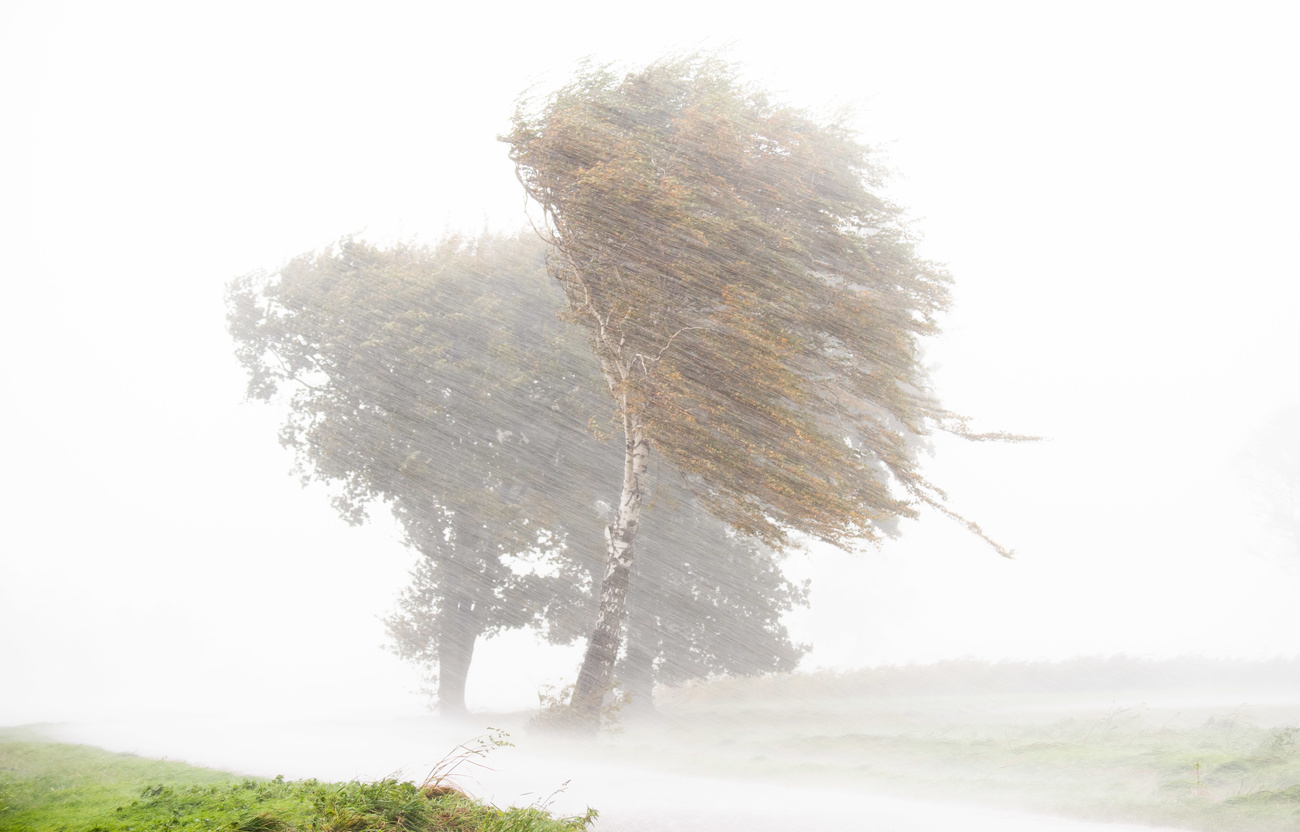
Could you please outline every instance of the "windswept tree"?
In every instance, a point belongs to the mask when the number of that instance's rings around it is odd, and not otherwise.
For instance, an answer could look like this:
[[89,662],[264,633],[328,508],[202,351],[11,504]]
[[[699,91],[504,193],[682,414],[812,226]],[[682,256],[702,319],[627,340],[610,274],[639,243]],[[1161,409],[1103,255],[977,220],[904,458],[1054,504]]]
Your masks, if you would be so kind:
[[[374,504],[387,504],[421,558],[388,626],[398,654],[432,672],[442,713],[463,712],[466,680],[477,638],[508,628],[533,626],[560,644],[587,634],[596,615],[591,588],[599,583],[600,496],[608,493],[620,450],[594,436],[592,426],[607,423],[613,411],[581,332],[557,317],[565,301],[546,276],[543,245],[528,236],[446,240],[431,248],[401,245],[385,249],[347,238],[329,250],[296,257],[273,275],[249,275],[233,282],[228,293],[229,328],[249,377],[249,398],[269,400],[283,392],[290,410],[280,440],[294,452],[300,474],[339,486],[336,508],[348,522],[360,523]],[[690,637],[664,638],[656,616],[639,618],[652,633],[634,640],[649,651],[628,657],[628,677],[643,682],[633,700],[648,705],[650,684],[714,672],[756,672],[791,668],[801,653],[780,624],[780,614],[804,598],[775,568],[774,554],[721,529],[679,487],[666,489],[661,509],[651,512],[647,566],[673,578],[646,582],[645,591],[664,591],[664,605],[680,614]],[[703,526],[710,532],[684,538],[680,530]]]
[[652,447],[676,469],[711,512],[736,530],[781,548],[793,531],[842,547],[877,539],[881,530],[929,505],[955,517],[941,493],[917,469],[919,441],[936,428],[966,431],[930,394],[918,350],[920,338],[938,333],[937,316],[947,307],[949,276],[918,256],[898,209],[880,196],[883,175],[845,125],[821,122],[740,83],[731,67],[716,59],[694,56],[659,62],[631,75],[590,67],[536,106],[520,105],[506,140],[522,186],[543,211],[551,274],[563,289],[572,319],[583,326],[621,420],[624,443],[621,494],[607,533],[607,566],[602,582],[599,614],[571,701],[580,718],[593,721],[617,660]]

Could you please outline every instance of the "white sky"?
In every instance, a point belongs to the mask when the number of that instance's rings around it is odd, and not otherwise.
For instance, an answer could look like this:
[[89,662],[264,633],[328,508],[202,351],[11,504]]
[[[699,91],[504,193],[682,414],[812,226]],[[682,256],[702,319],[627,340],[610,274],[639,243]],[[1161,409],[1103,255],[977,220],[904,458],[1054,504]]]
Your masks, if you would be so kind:
[[[1294,656],[1300,573],[1267,558],[1227,474],[1238,449],[1281,403],[1298,399],[1300,276],[1294,242],[1300,214],[1297,17],[1293,4],[953,4],[801,2],[779,14],[697,1],[634,6],[570,3],[207,4],[10,2],[0,5],[0,236],[4,256],[3,429],[8,440],[0,554],[0,724],[122,714],[419,711],[413,673],[382,651],[382,625],[411,563],[388,520],[353,530],[334,517],[322,489],[300,490],[275,439],[281,413],[241,402],[243,381],[224,330],[223,287],[233,277],[359,231],[376,240],[523,225],[523,197],[498,136],[525,88],[563,79],[582,55],[642,64],[670,50],[726,46],[754,80],[815,111],[855,105],[866,140],[883,145],[901,175],[892,186],[925,235],[924,253],[950,265],[958,303],[933,354],[941,398],[984,428],[1042,433],[1053,441],[1029,447],[941,443],[931,472],[955,505],[1021,554],[1008,563],[937,515],[909,527],[904,540],[854,558],[826,551],[792,558],[792,573],[813,578],[815,608],[791,619],[798,636],[817,645],[810,667],[962,657],[1037,658],[1102,653]],[[533,650],[525,636],[479,646],[470,707],[528,706],[538,685],[571,677],[576,653]]]

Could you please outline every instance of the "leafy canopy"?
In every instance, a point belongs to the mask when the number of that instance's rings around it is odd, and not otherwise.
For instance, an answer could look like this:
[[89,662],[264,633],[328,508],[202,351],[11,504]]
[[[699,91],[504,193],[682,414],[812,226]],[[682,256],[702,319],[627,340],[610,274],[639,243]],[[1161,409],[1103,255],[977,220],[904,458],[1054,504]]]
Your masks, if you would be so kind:
[[229,294],[229,326],[249,378],[249,398],[270,399],[285,388],[290,409],[280,437],[294,451],[302,476],[342,486],[335,505],[346,520],[360,523],[373,503],[388,503],[415,548],[440,564],[444,594],[453,586],[471,604],[483,631],[539,623],[543,601],[568,592],[579,581],[572,562],[557,557],[555,574],[520,573],[510,567],[511,559],[554,544],[543,531],[567,521],[556,512],[587,509],[593,499],[574,449],[587,440],[588,405],[599,401],[590,360],[573,367],[564,363],[582,354],[571,328],[555,317],[560,304],[546,283],[540,250],[530,238],[483,238],[478,240],[448,239],[433,247],[401,246],[386,249],[348,238],[332,249],[292,259],[274,275],[250,275],[233,282]]
[[[423,554],[388,626],[398,655],[433,669],[450,623],[441,614],[455,596],[465,598],[484,633],[524,625],[539,627],[551,643],[570,643],[592,629],[605,523],[599,504],[617,489],[622,449],[593,435],[592,426],[607,424],[613,410],[581,331],[557,317],[565,301],[545,273],[544,245],[531,234],[515,237],[449,238],[432,247],[397,245],[386,249],[348,238],[331,248],[293,258],[273,275],[251,274],[231,283],[228,323],[249,378],[250,399],[286,398],[290,409],[281,435],[303,476],[342,485],[336,504],[344,519],[359,523],[374,503],[388,503],[406,531],[409,544]],[[802,654],[779,621],[781,613],[807,600],[805,591],[783,579],[773,552],[726,529],[705,513],[670,469],[655,479],[643,537],[642,578],[632,593],[661,679],[671,682],[721,672],[750,673],[792,668]]]
[[585,327],[612,391],[653,446],[683,474],[712,511],[739,531],[781,546],[792,528],[839,546],[875,538],[922,501],[949,513],[943,495],[916,470],[918,441],[936,427],[963,428],[930,394],[918,347],[919,338],[938,333],[936,318],[949,302],[947,273],[918,256],[899,209],[878,195],[883,178],[869,151],[843,123],[823,124],[742,84],[726,64],[711,57],[692,56],[659,62],[626,77],[590,65],[535,109],[521,103],[507,137],[520,181],[545,212],[545,234],[554,249],[550,270],[565,291],[573,318]]

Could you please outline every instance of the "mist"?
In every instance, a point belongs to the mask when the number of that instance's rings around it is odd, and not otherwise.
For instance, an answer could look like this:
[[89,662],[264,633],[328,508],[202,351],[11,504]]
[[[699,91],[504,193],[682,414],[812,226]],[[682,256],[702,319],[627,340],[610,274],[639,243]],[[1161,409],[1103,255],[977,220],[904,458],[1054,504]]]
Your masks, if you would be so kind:
[[[1296,721],[1297,563],[1288,430],[1296,411],[1297,206],[1294,11],[1281,4],[1187,8],[1159,4],[1051,10],[1030,5],[806,6],[778,17],[682,4],[616,13],[595,4],[446,9],[398,2],[367,11],[288,4],[212,8],[15,2],[0,10],[1,212],[9,290],[4,330],[7,543],[0,554],[0,726],[34,725],[59,738],[267,776],[367,779],[418,771],[491,726],[507,728],[517,745],[494,754],[476,793],[525,805],[572,781],[555,805],[603,809],[597,829],[638,829],[653,812],[681,828],[717,827],[721,793],[783,778],[843,826],[865,793],[898,828],[946,828],[953,807],[983,803],[987,826],[1048,822],[998,811],[1070,812],[1022,783],[989,797],[955,782],[1010,764],[979,744],[1094,743],[1098,731],[1145,739],[1166,727],[1193,745],[1235,713],[1240,749],[1264,748]],[[537,223],[502,142],[518,97],[556,90],[585,56],[632,72],[665,54],[717,49],[751,81],[821,118],[841,112],[892,171],[884,192],[904,208],[920,254],[952,274],[952,304],[923,350],[937,397],[979,430],[1032,433],[1044,442],[1001,446],[936,435],[922,472],[1017,558],[1006,561],[948,517],[926,510],[878,547],[847,553],[813,542],[780,560],[781,576],[809,593],[779,617],[791,644],[808,646],[793,672],[656,687],[662,723],[628,724],[586,750],[526,728],[543,692],[573,682],[584,643],[551,644],[525,628],[478,639],[465,688],[467,719],[452,724],[431,714],[423,668],[394,654],[387,626],[420,558],[385,506],[350,527],[331,504],[339,489],[292,475],[293,454],[276,443],[289,405],[246,401],[247,377],[226,327],[229,282],[353,238],[383,250],[485,232],[510,236]],[[680,800],[680,816],[647,804],[611,766],[616,759]],[[884,750],[883,741],[943,736],[967,745]],[[857,770],[890,760],[910,775]],[[1271,769],[1254,786],[1288,787]]]

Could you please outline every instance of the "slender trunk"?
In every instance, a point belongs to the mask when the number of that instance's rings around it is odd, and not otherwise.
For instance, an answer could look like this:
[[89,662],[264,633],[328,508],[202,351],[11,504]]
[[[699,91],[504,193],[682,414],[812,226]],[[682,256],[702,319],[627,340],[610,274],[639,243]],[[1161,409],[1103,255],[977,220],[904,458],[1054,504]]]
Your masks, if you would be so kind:
[[465,697],[465,688],[477,638],[482,630],[480,618],[481,610],[476,609],[475,599],[482,591],[476,584],[482,579],[470,565],[478,558],[478,553],[490,549],[490,543],[479,525],[457,512],[452,521],[453,549],[450,556],[442,562],[440,585],[439,651],[438,700],[439,713],[444,717],[461,717],[468,713]]
[[[635,597],[628,610],[627,649],[623,660],[619,667],[619,679],[626,698],[624,708],[626,714],[638,716],[653,715],[654,658],[658,650],[658,623],[653,607],[643,597],[638,604]],[[637,574],[638,586],[644,588],[643,574]],[[639,572],[644,573],[645,555],[643,551]]]
[[618,656],[626,610],[626,599],[634,553],[634,542],[639,522],[649,450],[649,444],[639,423],[624,407],[625,463],[622,494],[614,523],[607,527],[608,559],[601,586],[598,619],[582,664],[571,701],[576,717],[590,730],[598,729],[600,708],[604,696],[611,686],[614,666]]
[[445,599],[439,643],[438,701],[439,713],[444,717],[464,716],[468,713],[465,698],[466,683],[479,630],[472,603],[468,598],[462,596]]

